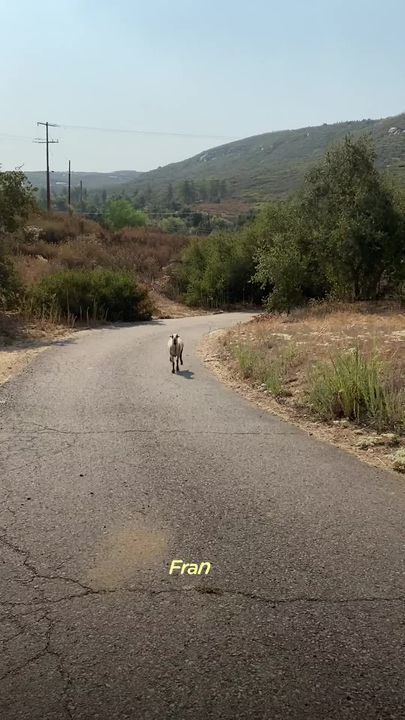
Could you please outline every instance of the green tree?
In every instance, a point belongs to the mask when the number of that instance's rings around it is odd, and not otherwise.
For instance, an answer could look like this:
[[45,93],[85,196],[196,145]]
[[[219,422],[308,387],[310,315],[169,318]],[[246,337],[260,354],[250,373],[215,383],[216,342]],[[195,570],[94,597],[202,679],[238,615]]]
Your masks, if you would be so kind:
[[211,307],[257,298],[257,290],[251,282],[251,278],[254,271],[254,263],[252,246],[246,235],[221,231],[213,234],[206,238],[194,239],[186,249],[176,275],[179,287],[184,299],[187,304]]
[[199,199],[203,202],[207,201],[209,195],[207,182],[204,178],[199,184],[197,190]]
[[183,203],[187,205],[191,204],[195,201],[196,197],[196,189],[193,181],[186,179],[179,185],[178,192],[179,196]]
[[295,201],[286,203],[271,203],[245,232],[258,243],[255,278],[268,293],[267,306],[277,310],[288,310],[310,298],[322,298],[328,295],[355,300],[372,299],[400,288],[404,278],[405,232],[403,215],[396,205],[394,196],[375,167],[375,153],[366,137],[355,141],[347,137],[344,142],[327,153],[323,161],[308,174],[302,192]]
[[220,183],[218,179],[216,178],[210,178],[209,183],[209,200],[213,202],[219,202],[220,200]]
[[37,190],[36,195],[36,201],[39,207],[43,209],[46,209],[47,205],[47,196],[45,187],[41,187]]
[[161,229],[168,233],[175,234],[184,235],[188,234],[188,229],[187,224],[182,218],[175,216],[171,216],[164,218],[160,221],[159,226]]
[[67,206],[67,202],[66,198],[63,194],[59,194],[53,197],[53,206],[58,210],[62,210],[60,211],[66,210]]
[[260,285],[265,294],[266,305],[269,309],[279,311],[290,310],[296,305],[300,305],[307,297],[323,297],[326,292],[324,278],[312,256],[311,247],[312,233],[297,202],[275,202],[268,205],[245,231],[251,242],[257,246],[255,257],[256,270],[254,278]]
[[107,225],[113,230],[120,230],[126,227],[141,227],[147,225],[147,215],[139,210],[134,209],[130,202],[124,199],[112,199],[107,203],[104,215],[104,219]]
[[220,182],[219,187],[219,194],[221,199],[223,199],[227,197],[228,195],[228,185],[226,179],[224,179]]
[[13,265],[7,258],[3,247],[0,244],[0,310],[7,309],[12,306],[21,289],[19,280]]
[[288,243],[284,235],[276,235],[273,239],[271,246],[266,253],[259,253],[257,260],[255,279],[260,282],[263,289],[270,283],[272,287],[272,291],[267,301],[267,307],[271,310],[290,312],[292,308],[302,304],[304,300],[304,280],[306,273],[306,263],[296,243],[291,237]]
[[405,253],[404,239],[401,229],[401,217],[395,206],[393,195],[375,166],[375,151],[369,139],[365,137],[355,140],[347,136],[344,142],[331,149],[320,164],[309,173],[305,181],[302,197],[302,210],[313,229],[313,239],[315,250],[332,290],[337,296],[355,299],[372,299],[378,296],[383,281],[389,282]]
[[0,231],[11,232],[15,231],[28,217],[34,206],[34,190],[22,171],[6,171],[0,173]]
[[168,187],[166,192],[165,199],[166,206],[170,208],[172,205],[174,201],[174,192],[172,183],[169,183]]
[[152,188],[150,184],[148,184],[145,189],[144,196],[145,194],[145,203],[148,204],[152,201],[153,196],[153,192]]

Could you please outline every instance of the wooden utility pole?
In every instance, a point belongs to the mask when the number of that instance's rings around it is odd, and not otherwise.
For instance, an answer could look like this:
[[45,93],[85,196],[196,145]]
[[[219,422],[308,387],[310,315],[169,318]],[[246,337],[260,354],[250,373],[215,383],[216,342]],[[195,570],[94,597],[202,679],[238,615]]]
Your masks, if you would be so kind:
[[46,130],[46,136],[45,140],[41,139],[37,139],[33,141],[41,144],[46,144],[46,169],[47,191],[47,209],[49,213],[51,206],[50,178],[49,163],[49,144],[52,144],[60,142],[57,140],[49,140],[49,127],[59,127],[55,124],[53,124],[46,122],[37,122],[37,126],[41,125],[45,126]]
[[70,207],[71,201],[71,162],[69,159],[68,178],[68,204]]
[[83,198],[83,183],[81,179],[80,182],[80,206],[82,210]]

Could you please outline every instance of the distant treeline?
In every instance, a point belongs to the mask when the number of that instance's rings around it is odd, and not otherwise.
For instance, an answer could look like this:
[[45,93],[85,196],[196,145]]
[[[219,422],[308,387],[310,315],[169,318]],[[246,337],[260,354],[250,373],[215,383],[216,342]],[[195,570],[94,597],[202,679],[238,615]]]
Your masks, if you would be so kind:
[[[220,203],[230,196],[228,180],[211,178],[197,182],[187,179],[173,186],[170,182],[165,190],[153,190],[150,186],[140,189],[116,189],[109,193],[105,188],[100,192],[77,186],[71,188],[71,206],[78,212],[102,223],[111,215],[111,206],[115,203],[120,207],[127,219],[127,226],[137,226],[143,223],[138,220],[134,222],[130,220],[136,218],[136,211],[142,211],[145,224],[158,226],[169,232],[207,234],[218,228],[232,227],[238,220],[233,223],[221,216]],[[65,185],[58,188],[53,188],[51,193],[52,209],[63,212],[68,210],[68,192]],[[196,211],[194,205],[203,202],[218,203],[218,211],[215,215]],[[36,193],[36,199],[39,207],[45,209],[47,204],[45,188],[40,188]],[[116,229],[120,229],[124,226],[120,222]],[[124,212],[124,201],[126,208]]]
[[[174,185],[170,182],[165,190],[155,190],[149,185],[143,188],[127,190],[125,187],[108,192],[105,188],[101,191],[89,190],[85,187],[75,186],[71,187],[71,203],[77,210],[101,212],[109,199],[127,199],[136,209],[151,210],[177,209],[182,205],[191,205],[197,202],[215,202],[219,203],[230,196],[229,184],[226,179],[220,180],[214,177],[207,180],[195,181],[191,179],[186,179]],[[66,184],[59,187],[53,187],[51,192],[53,208],[57,210],[67,210],[68,194]],[[37,201],[40,207],[46,208],[46,189],[42,187],[37,190]]]

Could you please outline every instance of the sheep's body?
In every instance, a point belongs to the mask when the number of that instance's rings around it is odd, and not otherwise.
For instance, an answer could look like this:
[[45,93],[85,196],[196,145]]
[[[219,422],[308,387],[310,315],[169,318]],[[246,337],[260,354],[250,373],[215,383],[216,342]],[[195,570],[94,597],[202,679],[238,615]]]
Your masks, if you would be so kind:
[[172,364],[172,373],[175,373],[175,364],[177,372],[179,372],[179,361],[182,366],[183,362],[182,354],[183,356],[184,342],[177,333],[170,335],[168,343],[169,353],[169,359]]

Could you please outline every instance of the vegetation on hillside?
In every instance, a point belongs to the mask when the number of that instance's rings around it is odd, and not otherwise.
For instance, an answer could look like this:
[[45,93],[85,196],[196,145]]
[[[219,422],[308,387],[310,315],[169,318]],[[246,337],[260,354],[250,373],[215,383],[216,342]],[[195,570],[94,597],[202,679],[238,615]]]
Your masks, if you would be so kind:
[[172,254],[183,246],[187,239],[172,236],[155,229],[127,228],[113,232],[95,222],[70,213],[63,215],[34,214],[32,190],[21,172],[8,172],[0,174],[0,220],[2,229],[0,240],[0,310],[18,312],[22,318],[69,322],[94,320],[124,321],[148,319],[152,313],[152,305],[143,281],[153,281],[172,258]]
[[[129,274],[138,281],[155,282],[168,266],[171,279],[170,295],[192,306],[211,308],[239,303],[264,303],[268,309],[289,312],[295,307],[312,300],[331,298],[356,301],[388,297],[403,297],[405,277],[405,210],[403,198],[390,186],[377,168],[375,151],[369,139],[347,137],[343,142],[330,149],[322,160],[306,175],[302,188],[292,199],[269,202],[257,215],[231,226],[221,220],[205,228],[206,235],[189,237],[190,221],[172,214],[155,221],[125,198],[106,200],[102,225],[69,212],[55,216],[39,215],[27,226],[26,219],[33,202],[32,192],[21,173],[4,173],[0,198],[5,249],[1,258],[2,304],[10,306],[31,286],[65,270],[73,271],[102,269]],[[176,208],[176,196],[171,190],[165,200]],[[188,183],[183,186],[184,195],[195,192],[195,185]],[[213,191],[226,192],[226,186],[213,183]]]
[[[76,212],[103,223],[107,222],[107,207],[110,201],[125,200],[133,209],[146,213],[148,225],[157,225],[174,233],[175,224],[181,233],[186,232],[192,235],[207,235],[220,228],[237,229],[245,220],[243,213],[256,208],[258,203],[275,199],[286,199],[299,190],[307,173],[320,161],[328,149],[349,134],[356,139],[368,133],[375,146],[377,168],[405,192],[405,114],[399,116],[380,120],[367,120],[268,133],[234,142],[205,151],[192,158],[147,173],[121,172],[112,174],[76,173],[72,175],[71,206]],[[51,173],[52,208],[58,212],[66,212],[68,208],[67,173]],[[38,190],[36,197],[39,207],[46,208],[45,173],[26,173]],[[228,210],[239,203],[246,204],[246,211]]]
[[405,187],[405,114],[380,120],[365,120],[274,132],[255,136],[210,149],[182,162],[177,163],[143,174],[127,186],[127,191],[131,192],[136,189],[141,192],[147,188],[154,193],[162,192],[170,182],[174,187],[186,179],[195,183],[214,177],[218,182],[226,180],[228,193],[232,196],[247,198],[253,202],[288,197],[300,188],[308,171],[321,160],[327,150],[333,145],[343,141],[349,133],[355,140],[365,134],[369,134],[376,148],[378,170],[386,170],[388,175],[401,186]]
[[405,278],[405,216],[402,206],[375,166],[375,152],[368,138],[347,139],[327,152],[325,158],[307,174],[301,191],[293,200],[273,202],[267,205],[256,219],[238,232],[218,234],[192,242],[183,254],[183,263],[177,272],[175,281],[186,303],[210,306],[246,300],[247,293],[253,300],[263,296],[267,306],[271,310],[287,311],[309,300],[330,297],[347,300],[373,299],[403,294]]
[[[79,211],[82,216],[96,220],[112,230],[118,230],[126,227],[159,226],[164,232],[205,235],[217,229],[236,227],[244,221],[243,213],[233,211],[229,217],[229,206],[220,206],[228,197],[227,182],[211,178],[206,182],[196,183],[186,180],[174,187],[170,184],[161,192],[154,192],[148,187],[144,190],[136,190],[129,192],[124,188],[108,192],[105,188],[101,191],[88,192],[86,188],[73,187],[71,193],[71,201],[69,206],[67,186],[63,185],[59,187],[53,185],[51,189],[52,207],[56,212]],[[39,207],[44,210],[47,206],[46,193],[44,187],[36,189],[36,199]],[[214,205],[214,212],[210,203]],[[250,209],[247,204],[246,210]]]
[[[118,192],[148,205],[157,203],[163,210],[163,203],[175,198],[180,204],[189,205],[195,200],[204,202],[204,198],[214,201],[223,200],[228,197],[242,197],[254,202],[289,196],[300,188],[307,172],[321,160],[327,150],[333,145],[342,141],[349,133],[355,140],[366,133],[370,135],[376,149],[378,170],[384,170],[399,185],[405,188],[405,114],[378,120],[364,120],[273,132],[247,138],[209,149],[189,159],[137,175],[127,183],[118,187],[113,179],[110,186],[103,187],[109,197]],[[89,197],[102,196],[102,187],[95,192],[84,179],[84,185],[89,187]]]

